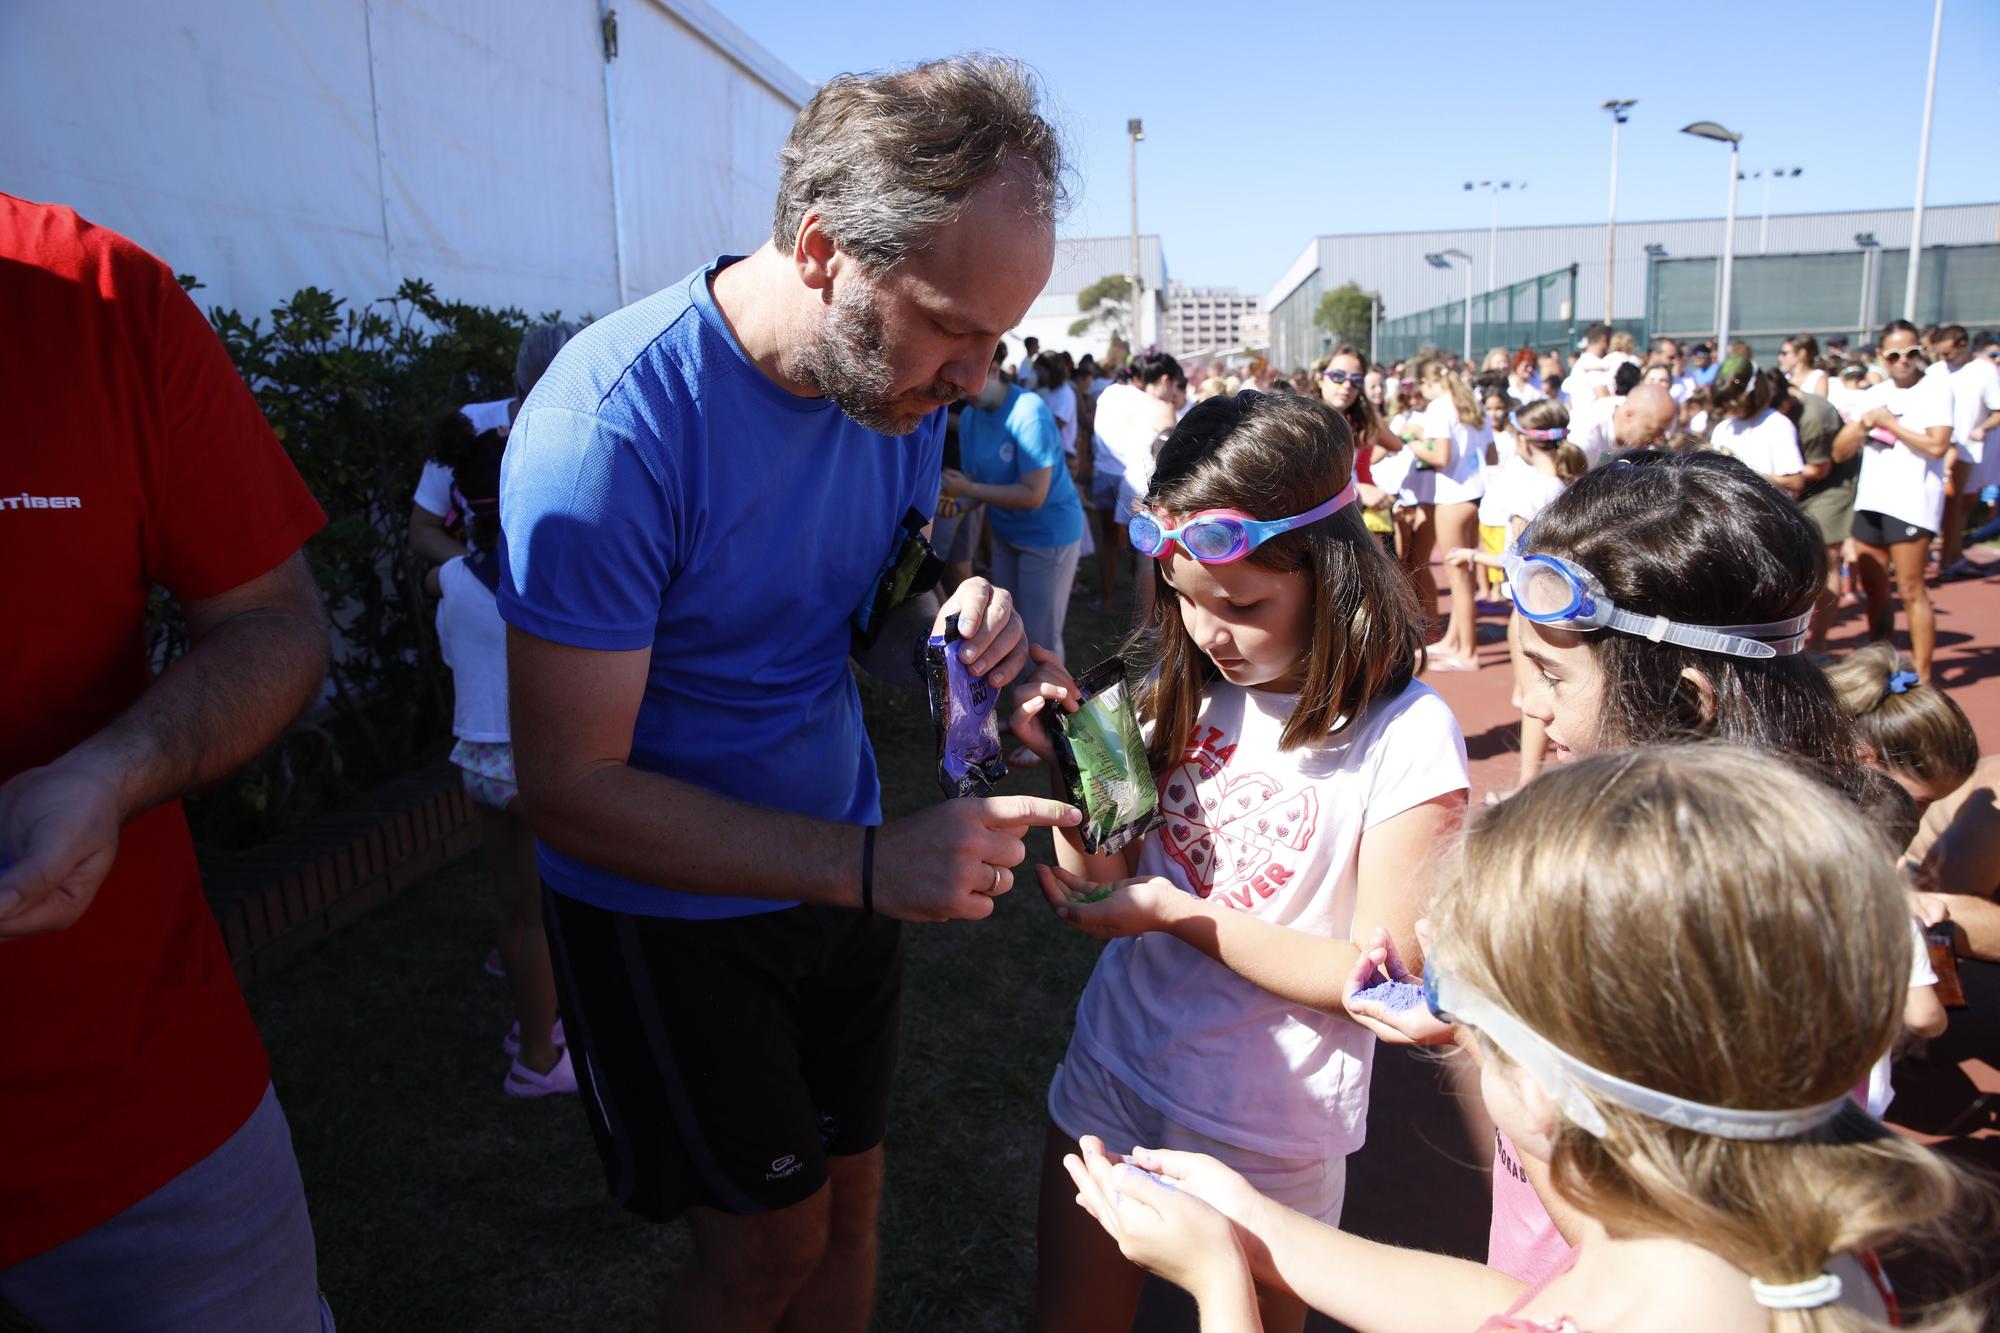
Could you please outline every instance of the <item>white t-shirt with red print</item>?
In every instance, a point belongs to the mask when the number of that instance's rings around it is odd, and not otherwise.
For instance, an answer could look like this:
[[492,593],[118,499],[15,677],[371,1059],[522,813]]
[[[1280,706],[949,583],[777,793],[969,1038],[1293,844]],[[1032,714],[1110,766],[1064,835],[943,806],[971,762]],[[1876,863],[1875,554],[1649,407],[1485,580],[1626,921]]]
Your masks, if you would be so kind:
[[[1164,824],[1143,843],[1137,873],[1159,877],[1222,906],[1322,938],[1351,938],[1356,928],[1357,854],[1363,831],[1431,799],[1469,787],[1464,737],[1443,699],[1419,682],[1371,706],[1353,726],[1326,742],[1283,752],[1278,741],[1298,699],[1219,683],[1212,685],[1178,762],[1159,782]],[[1079,1003],[1074,1038],[1088,1054],[1152,1107],[1185,1127],[1248,1150],[1276,1156],[1333,1158],[1362,1145],[1374,1037],[1346,1018],[1281,999],[1169,934],[1159,932],[1115,940],[1106,948]]]

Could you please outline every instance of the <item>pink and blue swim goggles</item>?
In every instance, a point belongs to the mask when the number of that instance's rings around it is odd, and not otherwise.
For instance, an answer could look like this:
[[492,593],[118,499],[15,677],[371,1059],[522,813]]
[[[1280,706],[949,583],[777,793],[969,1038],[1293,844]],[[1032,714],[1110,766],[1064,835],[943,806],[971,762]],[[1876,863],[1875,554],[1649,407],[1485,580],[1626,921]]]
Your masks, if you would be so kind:
[[1271,520],[1258,520],[1236,509],[1207,509],[1188,516],[1178,528],[1168,528],[1160,516],[1141,508],[1128,522],[1128,532],[1135,550],[1144,555],[1162,559],[1176,542],[1192,558],[1204,564],[1225,564],[1237,561],[1271,538],[1330,516],[1354,501],[1358,493],[1352,478],[1334,497],[1299,515]]

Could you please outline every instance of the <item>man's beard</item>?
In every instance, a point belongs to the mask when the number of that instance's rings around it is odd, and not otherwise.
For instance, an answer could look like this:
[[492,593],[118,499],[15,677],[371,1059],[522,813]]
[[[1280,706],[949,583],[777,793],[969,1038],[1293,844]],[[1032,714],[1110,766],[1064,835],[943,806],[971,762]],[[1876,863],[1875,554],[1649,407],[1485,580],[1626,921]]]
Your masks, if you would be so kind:
[[[802,368],[818,389],[859,425],[887,435],[898,436],[911,433],[935,407],[916,412],[898,405],[903,395],[895,394],[883,321],[873,293],[856,281],[843,285],[826,311],[817,339],[805,349]],[[926,396],[936,402],[947,402],[959,396],[956,387],[940,381]]]

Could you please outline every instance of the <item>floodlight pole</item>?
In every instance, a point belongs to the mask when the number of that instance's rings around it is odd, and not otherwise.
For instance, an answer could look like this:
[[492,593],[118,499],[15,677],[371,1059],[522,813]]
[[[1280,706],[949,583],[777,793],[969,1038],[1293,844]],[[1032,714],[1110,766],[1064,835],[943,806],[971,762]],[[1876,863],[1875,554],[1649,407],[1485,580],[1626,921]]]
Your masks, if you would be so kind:
[[1922,241],[1923,217],[1939,48],[1944,0],[1936,0],[1930,48],[1915,197],[1913,208],[1903,318],[1912,322],[1916,320]]
[[1144,137],[1142,119],[1132,117],[1128,122],[1128,135],[1130,143],[1130,186],[1131,226],[1128,281],[1130,306],[1132,318],[1131,343],[1128,349],[1128,359],[1135,361],[1141,344],[1142,308],[1140,302],[1140,283],[1141,267],[1138,210],[1137,161],[1137,145]]
[[1610,113],[1613,118],[1609,205],[1607,219],[1607,251],[1605,324],[1611,324],[1614,316],[1613,300],[1615,281],[1615,226],[1620,127],[1628,120],[1630,108],[1636,104],[1636,99],[1611,99],[1602,104],[1601,109]]

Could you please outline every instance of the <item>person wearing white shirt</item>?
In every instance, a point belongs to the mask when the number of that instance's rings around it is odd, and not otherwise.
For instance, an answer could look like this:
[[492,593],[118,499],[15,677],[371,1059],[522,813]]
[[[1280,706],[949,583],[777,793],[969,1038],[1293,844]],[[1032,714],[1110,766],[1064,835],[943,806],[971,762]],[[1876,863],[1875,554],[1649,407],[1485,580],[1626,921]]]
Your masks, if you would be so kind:
[[1885,326],[1877,347],[1887,378],[1867,391],[1853,420],[1843,427],[1834,442],[1834,462],[1841,462],[1865,449],[1853,514],[1854,565],[1865,594],[1871,640],[1887,640],[1893,630],[1894,612],[1888,596],[1891,569],[1910,622],[1911,654],[1921,681],[1929,681],[1935,644],[1935,618],[1923,577],[1929,546],[1940,527],[1944,503],[1944,462],[1951,453],[1952,405],[1947,382],[1925,377],[1915,326],[1901,319]]
[[1586,333],[1584,348],[1576,358],[1563,382],[1563,388],[1574,405],[1580,405],[1594,398],[1612,396],[1615,368],[1624,358],[1614,362],[1610,348],[1612,330],[1609,325],[1598,323],[1590,326]]
[[1800,391],[1825,396],[1829,383],[1829,374],[1819,364],[1820,351],[1817,340],[1810,334],[1796,334],[1782,341],[1779,352],[1778,368],[1792,386]]
[[[1476,397],[1463,378],[1438,361],[1426,361],[1418,373],[1419,390],[1427,401],[1421,420],[1422,438],[1408,446],[1416,459],[1407,487],[1428,481],[1433,521],[1424,527],[1430,539],[1419,552],[1405,551],[1405,568],[1428,579],[1430,547],[1439,546],[1448,551],[1477,544],[1477,504],[1485,489],[1485,453],[1493,435]],[[1449,565],[1447,572],[1452,599],[1444,636],[1428,658],[1432,670],[1477,670],[1475,585],[1470,569]],[[1417,462],[1427,466],[1429,472],[1416,472]]]
[[1022,387],[1033,391],[1037,387],[1038,379],[1036,363],[1039,352],[1039,340],[1031,335],[1023,339],[1023,353],[1016,372],[1016,381]]
[[1037,359],[1037,394],[1049,408],[1056,421],[1059,434],[1066,456],[1074,459],[1078,446],[1078,413],[1076,392],[1062,371],[1061,365],[1053,356],[1045,355]]
[[2000,370],[1991,359],[1971,355],[1969,338],[1963,326],[1954,324],[1939,329],[1934,342],[1941,359],[1925,373],[1946,379],[1953,398],[1953,440],[1955,456],[1950,462],[1949,484],[1940,545],[1941,578],[1977,577],[1982,570],[1963,556],[1963,531],[1978,493],[2000,475],[1985,440],[1988,425],[2000,417]]
[[[1121,531],[1150,485],[1153,468],[1153,443],[1162,431],[1170,431],[1176,423],[1176,408],[1185,380],[1177,361],[1168,354],[1142,356],[1134,366],[1130,383],[1108,385],[1098,396],[1095,422],[1097,487],[1104,488],[1106,472],[1120,479],[1112,502],[1110,526]],[[1153,559],[1135,555],[1134,601],[1138,619],[1142,624],[1151,614],[1154,592]]]
[[1626,398],[1596,399],[1571,407],[1568,439],[1580,449],[1589,465],[1596,466],[1618,453],[1654,446],[1664,440],[1680,416],[1670,393],[1655,384],[1640,382]]
[[1710,448],[1734,457],[1796,500],[1805,486],[1804,465],[1795,424],[1771,405],[1779,398],[1778,385],[1783,382],[1777,371],[1756,371],[1748,361],[1733,359],[1724,366],[1713,391],[1716,420],[1709,437]]

